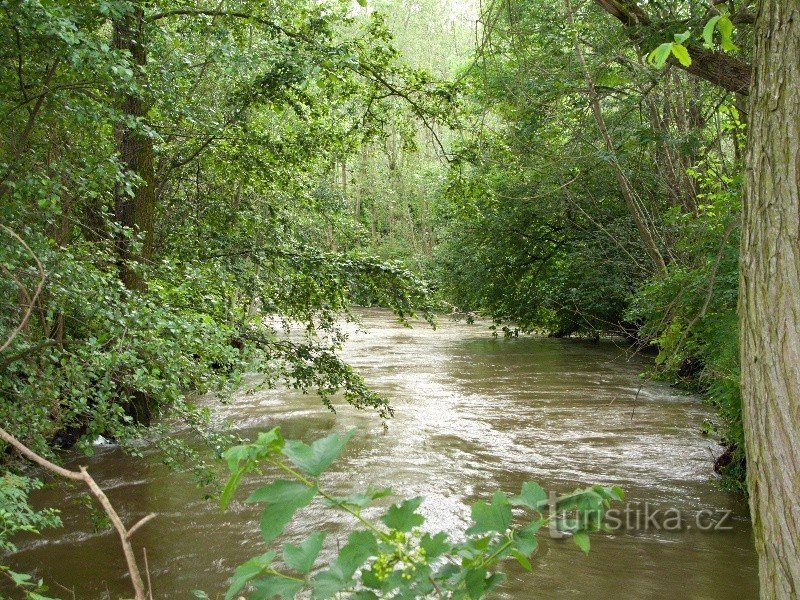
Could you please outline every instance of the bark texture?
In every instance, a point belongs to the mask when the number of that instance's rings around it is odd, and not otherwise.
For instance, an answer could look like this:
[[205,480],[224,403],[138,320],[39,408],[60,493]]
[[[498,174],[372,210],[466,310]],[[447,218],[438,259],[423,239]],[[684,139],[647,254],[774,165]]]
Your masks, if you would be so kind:
[[796,0],[761,0],[756,19],[754,69],[750,98],[750,123],[741,253],[740,306],[743,415],[748,465],[748,485],[759,564],[761,599],[797,599],[800,592],[800,2]]

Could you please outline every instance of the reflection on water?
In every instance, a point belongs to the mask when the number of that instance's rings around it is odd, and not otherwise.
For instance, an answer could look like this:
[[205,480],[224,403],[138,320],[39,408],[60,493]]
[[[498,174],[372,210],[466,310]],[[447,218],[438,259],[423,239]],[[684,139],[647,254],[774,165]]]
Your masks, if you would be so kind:
[[[636,530],[595,538],[588,558],[570,543],[542,538],[533,575],[509,565],[507,582],[495,596],[506,598],[738,599],[757,598],[756,562],[744,503],[713,486],[710,457],[720,449],[700,434],[698,425],[709,412],[696,398],[636,377],[648,364],[609,343],[594,344],[541,338],[493,339],[483,327],[443,321],[436,332],[423,325],[405,329],[380,311],[363,311],[367,333],[354,331],[344,356],[365,375],[371,385],[390,396],[397,416],[385,427],[376,416],[343,407],[336,416],[325,411],[316,398],[279,390],[240,395],[235,402],[217,410],[248,434],[280,424],[286,436],[308,440],[356,425],[360,431],[323,482],[336,493],[354,492],[370,483],[388,484],[404,496],[425,495],[426,527],[460,533],[467,527],[469,504],[499,488],[512,493],[529,479],[563,493],[582,483],[619,484],[633,502],[675,508],[692,517],[698,510],[733,511],[731,532]],[[133,461],[113,448],[104,448],[86,463],[128,523],[154,510],[159,517],[135,536],[146,548],[156,598],[191,598],[190,589],[202,588],[215,597],[236,564],[261,551],[255,510],[237,503],[225,514],[203,499],[190,481],[170,474],[155,455]],[[113,533],[95,534],[85,514],[70,503],[79,491],[47,490],[40,498],[64,506],[65,529],[26,542],[11,560],[17,569],[34,569],[50,583],[53,595],[81,598],[115,598],[128,593],[122,557]],[[301,511],[286,536],[296,543],[320,526],[330,531],[328,552],[351,524],[315,505]]]

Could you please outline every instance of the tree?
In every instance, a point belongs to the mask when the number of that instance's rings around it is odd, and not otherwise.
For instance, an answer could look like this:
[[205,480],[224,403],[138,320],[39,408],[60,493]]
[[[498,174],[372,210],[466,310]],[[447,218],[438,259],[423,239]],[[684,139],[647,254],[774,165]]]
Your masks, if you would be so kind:
[[800,64],[800,6],[795,0],[762,0],[757,12],[753,79],[750,96],[750,124],[740,269],[740,310],[743,416],[748,466],[748,486],[759,564],[761,598],[800,598],[800,421],[800,202]]

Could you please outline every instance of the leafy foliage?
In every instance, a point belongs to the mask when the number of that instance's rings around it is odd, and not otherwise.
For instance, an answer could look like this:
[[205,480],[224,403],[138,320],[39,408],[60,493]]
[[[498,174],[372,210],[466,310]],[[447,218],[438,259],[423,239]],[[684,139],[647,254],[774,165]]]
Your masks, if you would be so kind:
[[[277,479],[251,493],[246,501],[264,504],[261,520],[262,535],[268,546],[279,536],[296,511],[310,504],[315,497],[322,498],[327,509],[347,513],[363,528],[351,532],[333,559],[320,557],[326,532],[313,532],[300,546],[284,543],[280,559],[278,550],[270,550],[236,567],[225,600],[231,600],[249,586],[251,600],[276,597],[291,598],[305,590],[314,598],[352,597],[357,598],[416,598],[425,597],[482,598],[504,578],[496,569],[503,560],[512,558],[531,571],[531,557],[538,547],[536,532],[551,523],[571,533],[573,541],[584,553],[590,550],[589,532],[604,530],[603,515],[612,502],[624,500],[624,493],[617,487],[592,486],[558,497],[549,495],[536,483],[526,483],[518,496],[509,497],[501,491],[495,492],[490,503],[479,501],[472,506],[472,524],[462,541],[451,540],[447,532],[423,532],[424,516],[418,511],[424,498],[407,499],[388,507],[378,522],[366,518],[361,512],[374,501],[389,495],[391,491],[370,489],[346,498],[335,497],[321,488],[320,477],[342,451],[355,429],[342,436],[336,433],[308,444],[283,438],[278,427],[260,435],[253,443],[231,447],[225,454],[231,474],[220,504],[227,506],[245,474],[259,471],[262,465],[271,467],[290,479]],[[521,522],[513,507],[526,509]],[[549,513],[544,509],[553,504]]]

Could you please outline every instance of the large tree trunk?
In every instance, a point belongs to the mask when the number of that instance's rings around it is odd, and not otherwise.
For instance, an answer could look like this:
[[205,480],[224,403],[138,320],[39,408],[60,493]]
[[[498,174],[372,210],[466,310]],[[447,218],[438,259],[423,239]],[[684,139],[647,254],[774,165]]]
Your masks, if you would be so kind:
[[761,599],[797,599],[800,594],[800,59],[800,3],[796,0],[761,0],[756,23],[753,83],[750,96],[750,125],[741,253],[740,307],[743,414],[748,466],[748,485],[759,564]]
[[[155,178],[152,139],[138,128],[122,124],[117,134],[118,153],[125,169],[137,175],[140,181],[132,197],[121,188],[115,192],[115,209],[117,222],[130,229],[140,237],[142,243],[141,252],[133,253],[129,238],[120,235],[117,241],[121,279],[128,289],[143,289],[145,284],[141,274],[131,267],[134,262],[149,261],[152,256],[153,225],[155,206]],[[141,78],[140,69],[146,65],[147,56],[144,41],[144,23],[143,10],[139,4],[131,11],[114,23],[115,44],[117,48],[130,52],[133,66],[137,73],[137,77]],[[139,94],[125,94],[122,103],[123,112],[127,118],[140,120],[146,117],[148,110],[145,102]]]

